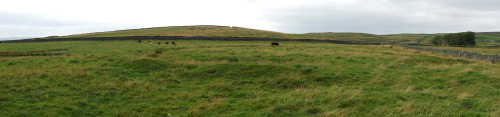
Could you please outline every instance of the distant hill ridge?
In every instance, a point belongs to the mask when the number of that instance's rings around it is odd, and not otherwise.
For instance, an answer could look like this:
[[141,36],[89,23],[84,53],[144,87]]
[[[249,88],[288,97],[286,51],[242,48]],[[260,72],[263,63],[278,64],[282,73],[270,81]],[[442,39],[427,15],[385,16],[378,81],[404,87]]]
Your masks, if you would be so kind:
[[[66,36],[54,36],[43,38],[30,39],[23,42],[33,42],[44,41],[41,39],[62,40],[103,40],[119,38],[125,38],[122,40],[130,40],[131,37],[136,37],[145,38],[149,37],[157,39],[169,39],[173,38],[192,39],[198,38],[202,39],[217,39],[217,38],[229,40],[238,40],[242,39],[255,40],[277,40],[300,39],[325,40],[333,40],[354,43],[392,43],[415,44],[430,44],[430,42],[437,34],[397,34],[379,35],[366,33],[346,32],[320,32],[301,34],[291,34],[278,32],[231,26],[203,25],[195,25],[191,26],[179,26],[157,27],[121,30],[70,35]],[[476,32],[476,40],[479,44],[500,45],[500,32]],[[20,43],[24,41],[16,41]]]
[[239,27],[225,26],[201,25],[197,25],[195,26],[180,26],[158,27],[149,28],[133,29],[123,30],[104,32],[100,32],[65,36],[62,38],[78,38],[101,37],[116,37],[139,36],[197,36],[220,37],[243,37],[266,38],[271,38],[294,39],[325,39],[322,38],[300,34],[289,34],[271,31],[252,29]]
[[61,37],[64,38],[83,38],[106,37],[119,37],[142,36],[184,36],[189,37],[193,36],[212,37],[228,37],[263,38],[290,39],[310,39],[333,40],[349,41],[359,43],[380,43],[389,42],[412,43],[424,43],[428,40],[430,34],[405,34],[383,35],[379,35],[364,33],[335,33],[331,32],[321,33],[292,34],[283,33],[279,32],[262,30],[239,27],[231,26],[202,25],[201,25],[197,25],[193,26],[180,26],[158,27],[135,29],[119,30],[115,31],[80,34]]

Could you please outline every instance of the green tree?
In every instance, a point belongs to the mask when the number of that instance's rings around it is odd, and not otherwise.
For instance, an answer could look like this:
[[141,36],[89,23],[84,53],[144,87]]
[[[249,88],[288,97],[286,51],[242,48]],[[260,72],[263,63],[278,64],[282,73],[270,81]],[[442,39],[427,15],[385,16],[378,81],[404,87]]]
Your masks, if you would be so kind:
[[454,33],[445,35],[442,40],[444,40],[446,44],[448,44],[450,46],[472,46],[476,44],[475,39],[475,33],[470,31],[468,32]]
[[464,41],[463,34],[461,33],[454,33],[449,35],[452,35],[449,37],[451,37],[449,41],[448,40],[448,45],[453,46],[462,46],[464,45]]
[[438,35],[434,37],[431,42],[433,42],[431,43],[436,45],[434,46],[437,46],[442,45],[443,41],[442,36],[440,35]]
[[476,44],[475,39],[475,33],[470,31],[466,32],[464,32],[464,33],[465,43],[464,41],[465,45],[466,46],[474,46]]
[[442,40],[443,42],[442,41],[443,45],[449,45],[449,43],[451,39],[452,34],[447,34],[443,36]]

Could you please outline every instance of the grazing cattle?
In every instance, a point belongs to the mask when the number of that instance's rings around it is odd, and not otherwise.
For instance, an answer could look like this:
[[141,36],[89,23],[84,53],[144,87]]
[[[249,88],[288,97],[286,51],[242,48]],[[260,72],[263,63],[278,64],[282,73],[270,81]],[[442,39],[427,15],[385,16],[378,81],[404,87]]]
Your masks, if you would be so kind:
[[170,44],[177,45],[175,44],[177,43],[173,42]]
[[140,40],[138,40],[138,43],[143,42]]
[[158,45],[162,44],[160,43],[162,42],[158,42]]
[[279,43],[277,42],[271,42],[271,45],[274,46],[279,46]]
[[165,44],[169,44],[169,42],[165,42]]

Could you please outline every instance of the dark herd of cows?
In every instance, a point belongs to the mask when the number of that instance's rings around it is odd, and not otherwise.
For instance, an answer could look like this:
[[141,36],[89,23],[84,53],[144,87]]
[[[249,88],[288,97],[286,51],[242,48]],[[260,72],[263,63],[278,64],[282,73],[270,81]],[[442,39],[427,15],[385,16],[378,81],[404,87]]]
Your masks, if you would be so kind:
[[[148,44],[153,44],[153,42],[152,41],[148,41]],[[174,42],[171,42],[172,45],[178,45]],[[164,43],[167,45],[170,43],[168,41]],[[138,40],[138,43],[141,43],[142,41],[143,40]],[[159,42],[156,44],[160,45],[163,43]]]
[[[277,42],[271,42],[271,45],[274,46],[279,46],[279,43]],[[153,42],[149,41],[148,40],[148,44],[153,44]],[[172,45],[178,45],[174,42],[171,42]],[[170,43],[168,41],[164,43],[167,45]],[[143,40],[138,40],[138,43],[141,43],[142,41]],[[159,42],[156,44],[160,45],[163,43]]]

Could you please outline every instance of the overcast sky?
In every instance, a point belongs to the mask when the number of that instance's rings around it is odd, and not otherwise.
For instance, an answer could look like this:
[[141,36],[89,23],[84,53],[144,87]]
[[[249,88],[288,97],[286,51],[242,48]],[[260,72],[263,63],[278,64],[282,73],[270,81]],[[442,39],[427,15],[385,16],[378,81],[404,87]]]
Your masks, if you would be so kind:
[[488,31],[500,31],[500,0],[7,0],[0,3],[0,38],[11,37],[32,37],[75,34],[116,30],[140,28],[170,26],[197,25],[213,25],[234,26],[290,33],[327,32],[360,32],[378,34],[411,33],[443,33],[467,31],[483,32]]

